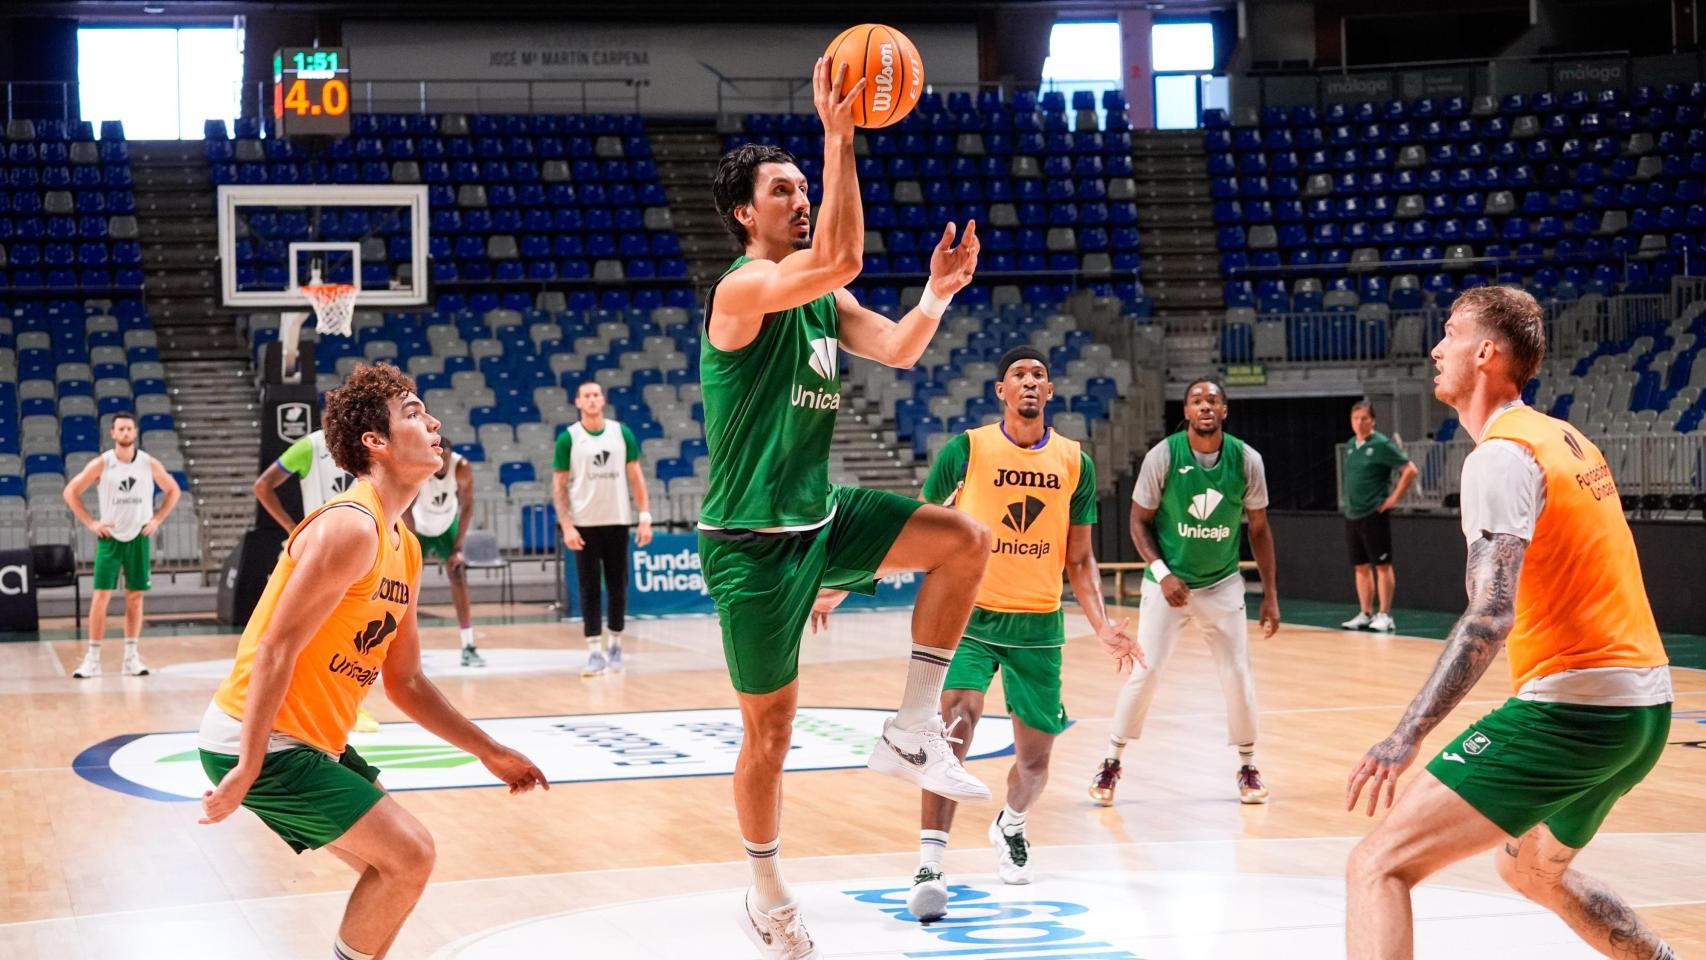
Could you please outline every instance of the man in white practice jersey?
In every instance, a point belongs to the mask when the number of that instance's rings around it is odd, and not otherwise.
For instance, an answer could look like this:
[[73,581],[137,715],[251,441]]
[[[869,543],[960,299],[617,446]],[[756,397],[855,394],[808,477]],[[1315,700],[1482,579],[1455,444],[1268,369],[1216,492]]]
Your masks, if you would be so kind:
[[[137,650],[143,620],[144,596],[151,587],[151,538],[174,508],[180,496],[180,487],[160,462],[139,449],[137,420],[125,411],[113,416],[111,431],[114,447],[88,463],[67,485],[62,496],[77,520],[97,536],[90,614],[90,638],[85,657],[72,676],[83,679],[101,676],[101,650],[110,598],[122,571],[125,588],[125,631],[123,673],[137,677],[149,674]],[[82,493],[98,480],[99,521],[91,517],[82,503]],[[156,489],[165,495],[157,513],[154,504]]]

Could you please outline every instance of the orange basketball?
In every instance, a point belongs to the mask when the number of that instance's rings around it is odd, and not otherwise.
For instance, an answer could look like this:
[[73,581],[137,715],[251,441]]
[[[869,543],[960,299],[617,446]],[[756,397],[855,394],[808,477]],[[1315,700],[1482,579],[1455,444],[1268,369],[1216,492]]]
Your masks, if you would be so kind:
[[923,66],[916,47],[905,35],[891,27],[879,24],[863,24],[846,29],[831,42],[824,54],[830,61],[830,76],[835,79],[843,63],[849,70],[841,90],[842,94],[863,77],[868,83],[853,106],[853,121],[858,127],[877,128],[889,126],[905,118],[915,106],[923,89]]

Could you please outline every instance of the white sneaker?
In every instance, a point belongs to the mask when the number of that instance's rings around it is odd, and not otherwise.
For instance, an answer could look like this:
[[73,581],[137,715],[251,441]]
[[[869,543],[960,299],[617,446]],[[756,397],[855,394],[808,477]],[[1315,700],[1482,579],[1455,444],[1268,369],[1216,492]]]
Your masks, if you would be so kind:
[[612,634],[609,639],[606,652],[607,667],[610,672],[623,672],[625,668],[623,659],[622,636]]
[[742,925],[746,935],[759,950],[763,960],[822,960],[823,955],[811,938],[799,914],[799,906],[797,902],[777,908],[767,913],[761,913],[752,906],[749,891],[744,904],[746,923]]
[[133,650],[126,653],[123,658],[122,669],[123,674],[127,676],[147,676],[150,672],[141,659],[138,653]]
[[1356,616],[1349,620],[1342,623],[1341,628],[1349,630],[1360,630],[1369,627],[1374,618],[1367,612],[1359,612]]
[[79,666],[74,670],[72,677],[80,679],[99,678],[102,674],[102,668],[99,651],[89,650]]
[[951,744],[964,742],[948,735],[951,729],[945,729],[938,714],[917,729],[900,728],[892,716],[885,722],[882,736],[867,762],[871,770],[904,780],[947,799],[958,801],[985,801],[991,798],[990,789],[967,771],[953,752]]
[[1395,632],[1395,623],[1390,614],[1382,612],[1375,615],[1372,619],[1368,626],[1368,629],[1379,632]]
[[907,898],[907,909],[912,916],[923,923],[942,919],[945,915],[949,895],[943,872],[928,865],[920,867],[913,880],[913,884]]
[[1008,833],[1001,827],[999,813],[988,829],[989,840],[997,855],[998,874],[1003,883],[1019,885],[1032,883],[1033,871],[1028,858],[1029,844],[1022,827],[1016,832]]
[[608,663],[605,653],[601,650],[589,650],[588,655],[581,672],[582,678],[590,678],[604,675],[608,670]]

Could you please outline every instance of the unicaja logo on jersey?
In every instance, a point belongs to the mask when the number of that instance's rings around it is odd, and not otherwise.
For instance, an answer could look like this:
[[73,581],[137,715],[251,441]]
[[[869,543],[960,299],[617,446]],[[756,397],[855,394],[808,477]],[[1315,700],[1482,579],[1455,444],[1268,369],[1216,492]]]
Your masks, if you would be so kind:
[[1223,500],[1223,496],[1218,490],[1211,488],[1204,492],[1192,497],[1188,512],[1195,519],[1206,521],[1218,507]]
[[128,493],[135,487],[135,477],[127,477],[120,482],[118,486],[119,491],[123,493]]
[[[811,339],[808,344],[810,353],[807,359],[807,366],[823,380],[832,381],[838,377],[838,339],[826,337]],[[838,390],[811,389],[796,383],[791,391],[790,402],[792,406],[818,410],[839,410],[841,398]]]
[[333,480],[332,488],[335,494],[341,494],[347,491],[354,481],[354,477],[348,473],[344,473]]
[[[1214,513],[1224,500],[1224,496],[1216,489],[1210,488],[1204,492],[1193,496],[1187,509],[1190,516],[1198,521],[1207,521]],[[1230,538],[1233,534],[1232,527],[1224,525],[1209,526],[1205,523],[1197,525],[1180,522],[1177,525],[1177,532],[1182,538],[1220,541]]]
[[603,467],[608,463],[610,456],[610,451],[606,450],[598,452],[593,458],[592,461],[593,466],[598,467]]
[[[1045,503],[1036,497],[1026,496],[1023,500],[1008,504],[1006,508],[1006,515],[1001,518],[1002,526],[1021,534],[1028,532],[1045,508]],[[1048,556],[1053,546],[1046,542],[1029,542],[997,537],[991,553],[1036,557]]]
[[434,497],[433,502],[433,506],[438,507],[442,507],[447,504],[449,497],[449,492],[441,492]]
[[825,380],[835,379],[838,374],[838,338],[815,338],[809,341],[810,354],[808,364],[812,370]]

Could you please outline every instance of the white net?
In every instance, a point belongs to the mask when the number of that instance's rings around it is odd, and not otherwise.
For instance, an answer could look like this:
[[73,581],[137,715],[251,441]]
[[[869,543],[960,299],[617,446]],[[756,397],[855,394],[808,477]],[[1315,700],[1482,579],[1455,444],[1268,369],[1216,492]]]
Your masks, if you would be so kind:
[[355,303],[360,289],[351,284],[310,284],[300,287],[300,294],[312,304],[316,319],[316,330],[321,334],[351,335]]

